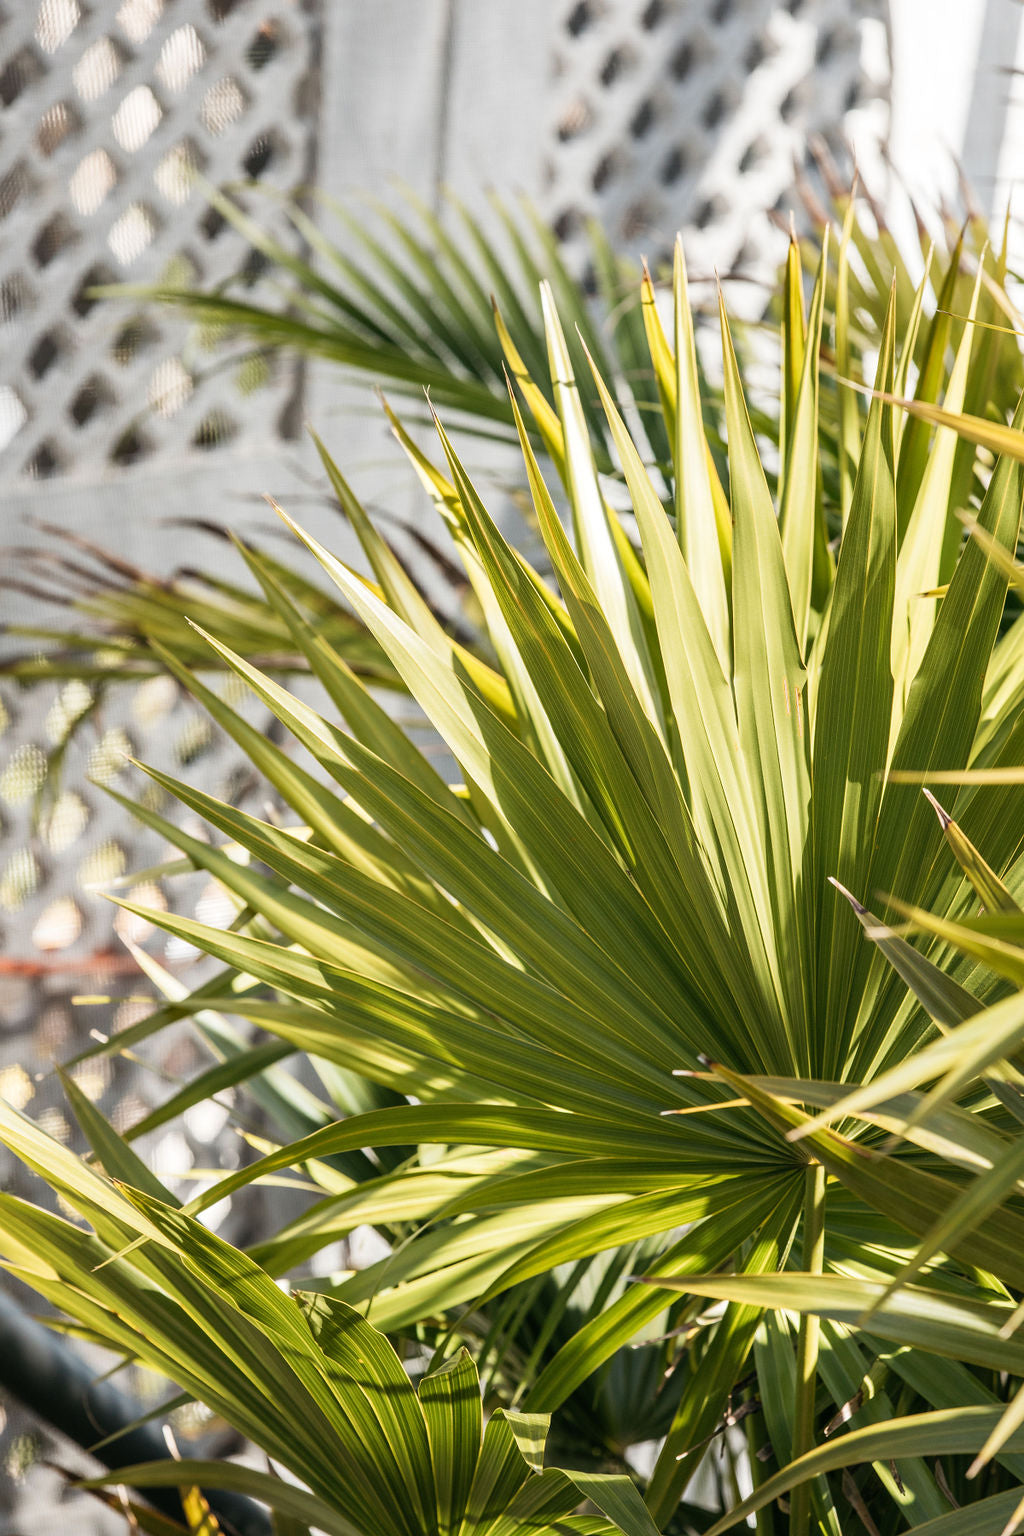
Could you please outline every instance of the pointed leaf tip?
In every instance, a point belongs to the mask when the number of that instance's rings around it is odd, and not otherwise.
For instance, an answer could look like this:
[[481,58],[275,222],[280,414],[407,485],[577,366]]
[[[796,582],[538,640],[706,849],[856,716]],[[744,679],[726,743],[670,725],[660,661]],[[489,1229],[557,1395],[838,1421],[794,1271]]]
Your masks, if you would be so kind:
[[867,915],[867,908],[836,878],[830,875],[828,879],[830,884],[847,900],[858,915]]
[[935,811],[937,816],[944,831],[952,824],[953,818],[947,813],[933,793],[927,787],[923,787],[922,792],[929,803]]

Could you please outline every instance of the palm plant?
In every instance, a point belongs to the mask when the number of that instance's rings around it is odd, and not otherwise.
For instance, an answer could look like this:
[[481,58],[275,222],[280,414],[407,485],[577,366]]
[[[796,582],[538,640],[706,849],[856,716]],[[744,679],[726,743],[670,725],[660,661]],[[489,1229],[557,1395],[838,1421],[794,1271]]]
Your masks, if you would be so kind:
[[[897,1268],[862,1254],[822,1275],[718,1276],[685,1284],[715,1298],[779,1308],[855,1328],[875,1359],[866,1383],[882,1363],[930,1405],[931,1411],[884,1426],[887,1447],[926,1445],[929,1452],[977,1451],[972,1462],[953,1473],[956,1498],[968,1500],[997,1460],[1019,1480],[1024,1391],[1011,1382],[1021,1371],[1019,1329],[1023,1316],[1019,1254],[1024,1108],[1017,1058],[1024,1033],[1024,914],[1017,898],[930,791],[925,791],[975,902],[961,901],[955,914],[928,913],[894,900],[908,920],[894,929],[850,897],[867,935],[920,1001],[941,1034],[873,1080],[855,1086],[801,1082],[799,1097],[820,1111],[813,1117],[794,1109],[789,1086],[764,1080],[743,1083],[740,1091],[794,1141],[811,1142],[828,1171],[881,1214],[892,1214],[894,1192],[919,1204],[921,1241]],[[875,1153],[872,1169],[851,1169],[840,1142],[823,1133],[829,1125],[854,1121],[888,1132],[890,1146],[903,1142],[914,1154],[910,1182]],[[857,1461],[880,1436],[867,1426],[834,1445],[815,1450],[732,1513],[738,1519],[800,1477]],[[1005,995],[986,1009],[945,969],[906,942],[916,932],[939,942],[938,957],[958,954],[974,964],[974,977],[1000,978]],[[989,1486],[972,1507],[968,1529],[1017,1530],[1024,1508],[1020,1487],[993,1492]],[[909,782],[926,776],[957,785],[966,806],[979,786],[1024,784],[1019,766],[906,773]],[[993,548],[995,561],[1019,581],[1022,570]],[[943,1362],[924,1360],[912,1347],[922,1341]],[[1011,445],[1018,456],[1024,449],[1024,438]],[[725,1072],[734,1088],[743,1080]]]
[[[578,281],[566,268],[550,230],[527,204],[520,211],[495,198],[489,226],[449,198],[440,219],[411,197],[402,212],[334,209],[350,249],[338,246],[294,203],[286,209],[309,253],[303,256],[275,239],[227,193],[205,188],[213,209],[235,225],[279,278],[280,302],[256,304],[241,281],[210,292],[163,285],[102,290],[112,301],[170,305],[195,322],[200,340],[220,361],[240,345],[263,351],[284,348],[330,362],[351,378],[362,377],[405,398],[407,425],[429,388],[435,402],[457,416],[461,433],[508,442],[510,474],[522,469],[503,367],[523,375],[553,405],[537,291],[542,280],[553,284],[574,368],[586,367],[583,346],[628,397],[630,418],[645,436],[645,455],[663,471],[671,459],[657,380],[646,341],[642,297],[631,263],[616,255],[598,226],[592,227],[590,273]],[[88,683],[100,703],[106,690],[161,670],[151,638],[195,664],[218,665],[194,640],[185,612],[248,658],[284,674],[306,666],[262,596],[208,568],[188,568],[162,580],[61,529],[49,527],[52,543],[11,549],[11,573],[1,580],[71,617],[58,626],[19,626],[6,630],[31,648],[0,660],[0,673],[26,685],[71,677]],[[907,323],[915,295],[907,258],[834,183],[831,214],[842,222],[847,213],[860,265],[844,268],[842,341],[836,363],[847,377],[859,373],[862,354],[876,348],[892,283],[896,285],[899,324]],[[362,676],[374,677],[384,658],[346,606],[275,558],[277,575],[332,633],[333,642]],[[828,371],[822,380],[818,435],[823,471],[833,502],[841,493],[837,466],[840,430],[850,430],[850,398],[835,393]],[[971,377],[980,410],[990,385],[1001,398],[1013,386],[1019,364],[1015,348],[992,353],[999,378]],[[604,415],[586,390],[580,400],[601,473],[614,473]],[[720,465],[725,414],[720,392],[700,374],[707,437]],[[952,322],[943,315],[930,336],[918,335],[915,363],[939,369]],[[966,305],[968,279],[957,262],[948,262],[937,299],[948,311]],[[813,241],[791,250],[785,294],[792,295],[801,260],[814,273]],[[778,440],[780,402],[768,400],[753,417],[758,430]],[[973,226],[959,235],[975,258],[986,246],[985,230]],[[796,389],[800,349],[793,346],[786,358],[789,405]],[[833,273],[825,291],[826,318],[832,322],[839,297]],[[526,425],[538,453],[546,452],[545,435],[531,415]],[[927,433],[912,430],[916,443],[907,463],[917,463],[927,446]],[[412,529],[428,560],[441,563],[442,551]],[[825,228],[829,215],[806,193],[807,213]],[[228,530],[206,519],[192,527],[224,539]],[[993,305],[1008,304],[998,282],[991,290]],[[960,248],[951,229],[950,251]]]
[[[181,310],[195,322],[199,339],[219,366],[241,346],[261,352],[284,348],[328,361],[350,376],[366,378],[421,401],[426,388],[477,437],[515,444],[514,424],[502,373],[502,343],[494,322],[492,292],[500,298],[516,351],[535,368],[544,360],[544,336],[535,294],[542,278],[553,282],[568,320],[576,363],[584,360],[576,328],[610,370],[629,379],[634,402],[650,424],[652,453],[667,458],[653,374],[638,366],[644,331],[635,284],[623,284],[623,266],[596,227],[591,235],[604,322],[597,324],[585,289],[566,269],[551,231],[528,209],[521,217],[496,201],[494,232],[453,202],[446,212],[462,224],[467,250],[427,208],[410,198],[401,218],[382,212],[377,219],[334,210],[357,248],[353,257],[328,240],[297,203],[287,203],[288,215],[310,252],[305,258],[273,238],[227,194],[207,186],[206,194],[215,212],[232,222],[282,280],[278,306],[256,305],[243,285],[206,292],[163,286],[96,290],[123,303],[164,304]],[[274,609],[249,584],[226,578],[217,559],[158,577],[69,531],[45,524],[46,539],[10,548],[0,590],[14,590],[55,611],[57,622],[6,625],[3,634],[20,646],[0,658],[0,675],[26,687],[72,679],[87,686],[91,700],[69,720],[67,738],[53,751],[46,792],[53,793],[69,740],[95,717],[110,692],[164,671],[153,643],[171,649],[193,666],[217,664],[186,622],[190,616],[245,656],[283,676],[307,670]],[[263,549],[278,576],[362,677],[387,687],[402,686],[373,639],[345,604]],[[405,531],[418,543],[422,566],[434,564],[451,587],[453,570],[442,551],[416,527]],[[205,517],[188,522],[189,531],[228,542],[228,529]],[[457,605],[443,620],[474,645],[473,622]],[[603,467],[611,467],[599,412],[587,411]]]
[[[960,320],[961,246],[938,276],[939,305],[927,316],[928,272],[901,319],[898,287],[888,307],[866,419],[848,382],[821,376],[826,300],[834,314],[831,356],[851,357],[852,218],[834,264],[825,244],[807,317],[795,247],[786,273],[775,509],[722,309],[724,463],[705,419],[683,253],[677,250],[670,340],[646,281],[642,309],[668,457],[651,476],[599,364],[579,385],[550,289],[543,296],[550,383],[543,389],[507,336],[505,355],[570,506],[569,539],[514,396],[510,406],[557,591],[500,535],[442,425],[437,465],[392,421],[454,543],[483,618],[486,642],[472,649],[445,632],[324,450],[325,465],[374,571],[369,582],[296,529],[447,744],[460,775],[449,785],[399,728],[258,550],[242,551],[266,601],[330,700],[324,717],[215,635],[210,653],[244,680],[314,761],[309,771],[249,727],[172,652],[155,652],[236,739],[295,815],[291,827],[252,817],[151,769],[153,780],[224,839],[203,842],[141,804],[134,812],[235,896],[239,918],[228,932],[164,912],[145,916],[221,962],[222,975],[105,1048],[127,1046],[175,1015],[230,1011],[290,1047],[374,1083],[393,1100],[271,1150],[174,1214],[117,1137],[92,1120],[95,1152],[109,1175],[143,1191],[95,1241],[142,1272],[165,1246],[270,1317],[266,1274],[285,1277],[359,1223],[399,1224],[392,1254],[366,1271],[313,1278],[315,1292],[445,1356],[462,1338],[483,1339],[495,1402],[532,1413],[563,1412],[640,1337],[671,1376],[667,1432],[644,1492],[654,1522],[698,1530],[708,1521],[679,1501],[697,1466],[728,1444],[730,1465],[762,1482],[768,1462],[739,1450],[728,1426],[743,1423],[752,1451],[797,1468],[763,1484],[763,1501],[793,1485],[789,1529],[838,1531],[851,1506],[867,1529],[951,1531],[945,1490],[959,1475],[925,1462],[936,1411],[966,1410],[949,1452],[979,1451],[990,1431],[991,1351],[957,1373],[936,1369],[942,1330],[919,1326],[887,1354],[849,1306],[825,1324],[794,1298],[851,1269],[894,1278],[962,1186],[923,1163],[915,1140],[882,1157],[893,1116],[808,1128],[805,1112],[877,1080],[949,1022],[903,952],[896,971],[831,884],[954,920],[973,887],[944,861],[942,829],[905,774],[1001,767],[1020,758],[1021,620],[1003,625],[1007,579],[988,547],[1015,549],[1024,494],[1018,431],[993,380],[1020,378],[1018,349],[994,328],[1005,263],[982,255]],[[318,1176],[325,1198],[244,1260],[210,1242],[194,1219],[212,1202],[294,1165]],[[14,1202],[0,1224],[8,1257],[69,1312],[124,1348],[127,1339],[82,1296],[83,1263],[41,1237]],[[938,1289],[987,1301],[995,1283],[1022,1288],[1013,1211],[972,1257],[952,1247]],[[963,829],[1018,899],[1017,826],[1002,803],[977,795],[964,804]],[[999,998],[999,983],[951,954],[942,973],[969,1013]],[[402,1162],[341,1186],[328,1158],[402,1147]],[[11,1114],[0,1135],[53,1180],[56,1152]],[[988,1492],[1001,1498],[1020,1471],[1016,1428],[994,1456]],[[604,473],[587,421],[599,408],[622,478]],[[168,1351],[153,1363],[205,1401],[211,1390]],[[77,1191],[67,1164],[56,1185],[95,1225],[105,1202]],[[264,1071],[266,1046],[235,1056],[230,1081]],[[835,1416],[872,1428],[811,1449]],[[722,1529],[748,1509],[724,1479]],[[980,535],[963,544],[958,511],[968,503]],[[782,1316],[756,1288],[780,1275]],[[319,1470],[290,1462],[316,1498]],[[996,463],[964,443],[1010,449]],[[833,1475],[854,1459],[876,1473]]]
[[[41,1167],[71,1209],[89,1221],[94,1231],[1,1194],[5,1249],[11,1269],[114,1347],[177,1380],[186,1391],[226,1417],[304,1488],[274,1472],[236,1464],[178,1458],[122,1468],[88,1486],[179,1487],[191,1536],[213,1536],[233,1528],[231,1510],[217,1521],[199,1484],[251,1496],[270,1507],[278,1533],[353,1536],[353,1532],[431,1536],[447,1531],[516,1533],[554,1528],[581,1536],[654,1536],[654,1526],[634,1486],[624,1477],[542,1468],[547,1422],[544,1416],[497,1412],[484,1429],[476,1368],[465,1350],[435,1370],[422,1373],[416,1390],[399,1355],[354,1309],[320,1294],[286,1297],[264,1270],[190,1218],[94,1111],[86,1098],[71,1088],[75,1111],[113,1178],[103,1176],[70,1154],[55,1159],[46,1137],[14,1113],[4,1111],[6,1137],[30,1164]],[[143,1508],[124,1505],[136,1528],[164,1535],[186,1528]],[[594,1518],[572,1515],[582,1497],[604,1513]]]

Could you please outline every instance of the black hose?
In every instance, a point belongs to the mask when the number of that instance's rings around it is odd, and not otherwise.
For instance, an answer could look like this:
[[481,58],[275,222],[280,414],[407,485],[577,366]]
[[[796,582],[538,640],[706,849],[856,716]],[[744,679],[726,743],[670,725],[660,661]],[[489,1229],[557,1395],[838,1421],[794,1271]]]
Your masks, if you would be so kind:
[[[47,1424],[62,1433],[112,1471],[129,1465],[171,1458],[159,1424],[135,1422],[145,1413],[109,1381],[97,1380],[85,1362],[57,1335],[27,1315],[7,1296],[0,1291],[0,1384]],[[243,1496],[229,1492],[202,1490],[211,1510],[230,1536],[271,1536],[270,1519],[262,1507]],[[146,1489],[143,1498],[166,1516],[187,1524],[176,1489]],[[117,1437],[94,1451],[92,1447],[112,1434]]]

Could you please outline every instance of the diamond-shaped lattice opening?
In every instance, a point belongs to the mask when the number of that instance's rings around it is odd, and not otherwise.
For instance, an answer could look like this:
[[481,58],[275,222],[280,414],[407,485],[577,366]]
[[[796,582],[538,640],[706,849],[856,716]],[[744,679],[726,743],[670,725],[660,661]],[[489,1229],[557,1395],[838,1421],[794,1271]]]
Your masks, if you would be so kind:
[[753,169],[771,153],[771,145],[765,136],[759,136],[750,143],[738,163],[738,168],[741,173],[746,173]]
[[190,719],[179,735],[174,746],[175,757],[180,766],[186,767],[198,760],[213,744],[213,729],[206,717],[197,715]]
[[701,116],[701,120],[705,128],[710,132],[718,128],[733,105],[731,94],[724,89],[712,93],[704,107]]
[[190,23],[180,27],[168,36],[163,45],[155,69],[156,77],[169,90],[176,93],[184,90],[191,78],[202,68],[206,58],[206,50],[200,35]]
[[[115,931],[121,939],[139,944],[145,941],[154,931],[153,926],[145,917],[120,909],[114,921]],[[131,888],[128,899],[134,904],[157,911],[167,911],[167,901],[159,886],[153,883],[143,883]]]
[[221,447],[237,435],[238,426],[224,410],[214,409],[200,423],[192,439],[193,446],[205,450]]
[[83,1094],[92,1102],[98,1102],[110,1086],[112,1075],[111,1063],[105,1057],[99,1057],[81,1063],[71,1071],[71,1076]]
[[804,104],[805,96],[805,88],[802,83],[798,83],[787,94],[779,105],[779,115],[783,123],[788,124],[796,117]]
[[663,185],[668,186],[674,185],[685,174],[689,167],[689,161],[685,150],[679,145],[670,150],[659,168],[659,178]]
[[81,19],[81,11],[77,0],[42,0],[38,14],[35,32],[37,42],[47,53],[53,53],[70,38]]
[[39,337],[28,357],[28,367],[31,374],[38,380],[44,378],[54,364],[65,353],[68,344],[66,334],[57,329],[51,329]]
[[9,386],[0,386],[0,453],[7,447],[28,420],[28,410],[14,389]]
[[251,70],[258,72],[267,66],[278,52],[281,46],[281,29],[275,20],[264,20],[260,24],[245,52],[246,62]]
[[725,215],[727,208],[727,203],[719,193],[705,199],[698,205],[693,215],[693,223],[697,229],[703,230]]
[[78,232],[67,217],[59,211],[42,228],[31,245],[31,253],[37,265],[41,268],[45,268],[64,251],[78,240]]
[[600,158],[591,176],[591,184],[594,191],[600,193],[614,178],[621,168],[621,157],[614,150]]
[[119,1098],[112,1107],[110,1115],[111,1124],[119,1136],[123,1136],[148,1113],[148,1107],[138,1094],[129,1093]]
[[88,760],[87,776],[103,784],[110,782],[127,764],[127,759],[132,753],[132,744],[125,732],[117,726],[106,730],[100,741],[91,749]]
[[128,366],[158,341],[160,334],[155,325],[146,317],[138,316],[129,321],[119,332],[111,347],[111,357],[122,366]]
[[568,15],[565,25],[567,33],[574,38],[580,35],[591,27],[598,18],[600,13],[600,7],[592,0],[578,0]]
[[77,871],[77,880],[82,889],[91,889],[108,885],[122,876],[127,868],[127,859],[124,849],[116,842],[108,840],[90,852],[79,865]]
[[652,209],[649,203],[642,199],[635,202],[627,208],[621,219],[621,230],[624,240],[631,241],[647,233],[651,230],[653,222]]
[[104,149],[96,149],[84,157],[71,177],[68,186],[68,192],[72,203],[78,213],[88,216],[98,211],[118,180],[117,170],[109,154]]
[[117,23],[132,43],[138,45],[143,43],[159,20],[163,12],[163,0],[126,0],[119,9],[116,16]]
[[174,254],[167,262],[159,275],[158,281],[161,286],[170,287],[184,287],[193,286],[198,283],[203,274],[201,265],[188,253],[182,251]]
[[611,50],[605,60],[600,72],[600,79],[603,86],[610,89],[628,70],[634,62],[634,56],[632,50],[622,45]]
[[66,1144],[70,1138],[70,1127],[66,1117],[61,1110],[55,1107],[48,1107],[38,1115],[37,1122],[40,1128],[55,1139]]
[[12,755],[0,778],[0,800],[5,800],[8,805],[25,805],[41,788],[46,775],[46,753],[34,742],[26,741]]
[[168,806],[171,796],[153,781],[143,782],[136,792],[139,804],[145,809],[159,813],[163,813]]
[[72,72],[72,80],[81,98],[86,101],[97,100],[114,84],[122,70],[122,59],[114,42],[108,37],[100,37],[84,52]]
[[84,275],[71,300],[71,309],[81,318],[85,318],[99,301],[92,290],[114,282],[116,275],[110,267],[104,264],[94,264]]
[[552,228],[559,241],[567,241],[580,231],[584,226],[584,216],[578,208],[571,206],[561,210],[553,221]]
[[11,913],[19,911],[37,890],[40,878],[39,865],[30,850],[22,849],[14,853],[0,875],[0,907]]
[[225,216],[219,209],[210,206],[199,221],[199,228],[208,242],[216,240],[227,226],[227,220]]
[[226,928],[233,922],[237,914],[237,909],[226,889],[219,881],[211,880],[205,887],[195,905],[194,913],[196,920],[211,927]]
[[245,396],[257,393],[268,385],[272,381],[273,372],[270,360],[265,354],[254,354],[244,359],[234,374],[234,381],[239,393]]
[[239,676],[232,672],[227,672],[212,685],[219,698],[226,704],[237,711],[244,709],[247,704],[252,702],[252,696],[246,684]]
[[593,120],[593,115],[586,99],[578,98],[568,105],[557,123],[557,135],[560,142],[567,142],[582,135],[590,126]]
[[109,455],[110,461],[122,467],[127,467],[140,461],[151,452],[152,446],[147,437],[135,426],[131,426],[118,438]]
[[145,252],[157,233],[157,222],[149,207],[140,203],[134,203],[128,207],[108,232],[108,244],[120,264],[126,268],[131,265]]
[[148,397],[150,405],[157,413],[166,418],[171,418],[185,405],[193,393],[194,382],[179,358],[171,357],[161,362],[154,371],[149,384]]
[[135,720],[144,727],[151,727],[162,721],[177,705],[179,694],[178,685],[172,677],[163,674],[151,678],[132,689],[131,711]]
[[250,288],[254,286],[263,275],[272,265],[271,259],[263,252],[255,250],[250,250],[243,263],[238,275],[240,280],[245,287]]
[[73,899],[66,897],[52,902],[46,907],[33,927],[31,936],[32,942],[37,949],[44,952],[60,951],[71,946],[80,936],[83,925],[82,913]]
[[32,178],[25,162],[21,161],[11,168],[0,180],[0,220],[5,219],[32,188]]
[[13,1064],[0,1069],[0,1095],[17,1110],[23,1110],[33,1097],[35,1090],[30,1077],[23,1067],[17,1064]]
[[110,387],[103,378],[93,374],[77,391],[68,409],[68,413],[76,427],[82,428],[113,404],[115,398]]
[[35,1029],[35,1038],[42,1054],[51,1059],[55,1059],[62,1054],[71,1034],[71,1023],[68,1009],[58,1006],[51,1006],[43,1010]]
[[64,141],[81,129],[81,119],[72,105],[64,100],[50,106],[40,119],[36,140],[40,152],[49,158]]
[[630,121],[629,128],[633,139],[640,139],[646,136],[655,122],[657,114],[657,103],[651,98],[647,98],[640,104]]
[[855,79],[850,82],[844,97],[843,108],[844,115],[853,111],[870,97],[868,88],[863,81]]
[[23,471],[28,478],[40,480],[50,478],[59,472],[61,465],[60,457],[55,445],[49,440],[42,443],[25,465]]
[[236,764],[224,777],[218,788],[218,798],[231,805],[241,805],[258,785],[258,777],[252,768],[242,764]]
[[681,82],[688,78],[705,53],[693,39],[685,39],[676,49],[671,56],[669,63],[670,72],[674,80]]
[[9,323],[30,306],[34,297],[32,290],[20,274],[14,274],[0,282],[0,323]]
[[224,132],[243,115],[248,103],[245,93],[233,77],[225,76],[210,87],[205,94],[200,110],[200,119],[209,132],[216,136]]
[[257,136],[249,146],[242,160],[242,168],[249,179],[258,179],[270,165],[279,153],[280,144],[275,135],[267,132]]
[[201,171],[205,159],[192,139],[186,139],[172,148],[161,160],[154,171],[154,181],[165,198],[175,206],[182,206],[191,196],[196,175]]
[[36,51],[29,47],[23,47],[9,59],[0,73],[0,104],[8,108],[32,85],[41,77],[45,70],[45,66]]
[[744,55],[744,67],[747,72],[752,74],[778,49],[770,32],[766,32],[751,41]]
[[152,90],[143,83],[134,89],[124,98],[114,114],[111,123],[112,130],[117,141],[126,152],[135,153],[145,145],[162,120],[163,111]]
[[57,853],[62,852],[73,845],[86,829],[90,819],[90,810],[80,795],[67,790],[59,796],[44,820],[41,830],[44,843],[51,852]]

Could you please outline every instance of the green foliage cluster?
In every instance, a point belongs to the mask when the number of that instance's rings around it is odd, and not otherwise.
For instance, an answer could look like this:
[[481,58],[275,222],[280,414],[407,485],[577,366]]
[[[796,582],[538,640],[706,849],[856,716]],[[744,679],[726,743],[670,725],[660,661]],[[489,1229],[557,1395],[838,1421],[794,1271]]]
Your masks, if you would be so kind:
[[[513,424],[546,564],[538,570],[503,536],[440,419],[432,455],[390,409],[392,427],[459,559],[480,623],[472,640],[443,626],[321,444],[325,469],[373,575],[352,571],[282,514],[336,588],[340,622],[326,626],[319,590],[255,548],[242,548],[275,644],[225,633],[214,613],[182,649],[142,625],[138,644],[212,713],[288,807],[283,822],[249,814],[151,768],[151,781],[212,831],[202,840],[147,803],[123,805],[231,894],[237,917],[227,930],[162,911],[144,916],[216,960],[218,974],[97,1050],[127,1049],[182,1016],[232,1051],[158,1112],[166,1120],[220,1087],[248,1085],[280,1125],[280,1142],[181,1206],[71,1084],[68,1091],[95,1160],[83,1163],[13,1109],[0,1107],[0,1135],[89,1225],[0,1196],[0,1255],[89,1335],[146,1364],[238,1427],[289,1477],[189,1462],[117,1474],[120,1482],[236,1488],[268,1504],[283,1533],[450,1533],[724,1531],[753,1516],[761,1535],[912,1531],[943,1536],[1011,1529],[1024,1497],[1023,1305],[1024,868],[1019,797],[1024,726],[1024,620],[1008,597],[1024,502],[1023,377],[1005,262],[968,234],[927,257],[916,289],[884,229],[868,235],[850,200],[840,236],[789,254],[778,303],[781,388],[776,406],[752,413],[723,304],[718,388],[703,379],[681,246],[666,327],[649,276],[617,315],[612,349],[562,282],[543,285],[541,333],[499,304],[496,338],[511,382],[483,415]],[[204,1229],[201,1212],[248,1184],[299,1169],[318,1199],[244,1255]],[[408,692],[444,741],[458,772],[446,781],[367,686],[383,680]],[[213,665],[233,672],[282,724],[294,752],[255,730],[199,675]],[[318,1272],[317,1256],[364,1224],[389,1240],[388,1257],[344,1275]],[[448,234],[433,272],[483,324],[484,283]],[[291,1095],[280,1060],[299,1051],[317,1068],[324,1114]],[[293,664],[323,685],[322,713],[288,689]],[[923,780],[947,784],[950,811],[920,793]],[[633,1447],[657,1446],[643,1477]],[[190,1493],[194,1530],[212,1518]]]

